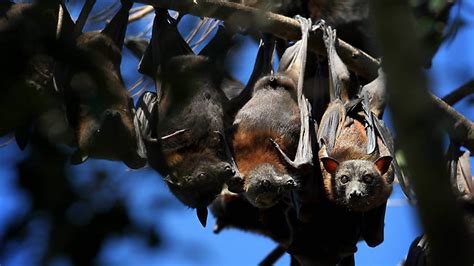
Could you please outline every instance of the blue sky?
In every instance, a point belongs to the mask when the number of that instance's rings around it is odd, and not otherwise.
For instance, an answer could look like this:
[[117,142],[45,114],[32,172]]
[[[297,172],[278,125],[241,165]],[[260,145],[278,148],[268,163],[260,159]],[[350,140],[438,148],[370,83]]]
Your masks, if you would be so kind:
[[[207,228],[203,228],[196,219],[194,210],[186,208],[173,198],[157,174],[148,169],[133,171],[127,169],[122,163],[92,160],[80,166],[72,167],[73,177],[71,181],[78,187],[88,183],[94,170],[104,167],[111,173],[108,189],[98,200],[107,206],[108,193],[124,198],[128,205],[131,216],[137,224],[151,225],[164,236],[163,246],[157,250],[148,248],[142,240],[134,237],[113,237],[108,239],[97,261],[104,265],[255,265],[270,251],[276,246],[273,242],[263,237],[234,230],[224,230],[218,235],[213,234],[212,229],[214,222],[213,217],[209,218]],[[474,77],[474,1],[463,1],[452,9],[452,15],[459,15],[466,23],[452,41],[443,44],[434,58],[432,67],[427,73],[434,93],[443,96]],[[414,208],[409,205],[397,185],[388,206],[386,217],[385,242],[376,248],[368,248],[364,243],[358,244],[359,251],[356,255],[356,265],[397,265],[404,257],[411,241],[420,233]],[[26,212],[30,206],[26,197],[15,185],[15,163],[23,156],[14,143],[0,150],[0,235],[4,233],[5,223],[11,219]],[[0,264],[5,265],[30,265],[34,260],[35,254],[39,253],[45,236],[40,233],[43,224],[39,221],[35,224],[38,238],[16,246],[12,246],[7,259]],[[234,74],[237,79],[245,83],[250,74],[256,52],[256,43],[245,38],[243,45],[232,54]],[[128,85],[133,83],[140,77],[135,69],[138,61],[126,49],[124,53],[123,68],[124,79]],[[474,119],[474,110],[464,102],[454,106],[470,119]],[[147,21],[130,25],[129,33],[133,34],[146,26]],[[289,259],[286,255],[276,265],[289,265]],[[68,265],[67,260],[58,259],[54,265]],[[73,14],[77,16],[77,8]]]

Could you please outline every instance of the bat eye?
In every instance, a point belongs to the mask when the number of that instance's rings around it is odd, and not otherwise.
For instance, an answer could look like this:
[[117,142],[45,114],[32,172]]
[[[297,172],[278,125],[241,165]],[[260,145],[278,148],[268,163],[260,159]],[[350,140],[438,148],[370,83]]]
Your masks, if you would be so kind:
[[348,183],[349,181],[349,177],[345,175],[343,175],[340,179],[341,183],[344,184]]
[[363,181],[368,184],[372,183],[373,179],[374,178],[370,175],[364,175],[363,177]]
[[205,173],[201,173],[196,177],[199,179],[205,179],[207,175]]

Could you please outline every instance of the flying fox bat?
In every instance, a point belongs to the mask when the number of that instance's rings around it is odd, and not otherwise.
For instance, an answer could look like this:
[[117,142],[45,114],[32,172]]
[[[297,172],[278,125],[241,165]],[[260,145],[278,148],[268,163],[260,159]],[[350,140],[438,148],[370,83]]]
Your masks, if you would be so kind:
[[0,137],[15,130],[18,145],[22,150],[26,145],[29,128],[34,121],[41,114],[57,105],[57,93],[54,89],[52,81],[54,61],[53,57],[54,51],[56,27],[59,4],[51,1],[39,1],[34,4],[14,4],[9,1],[3,1],[0,5],[0,38],[1,62],[0,85],[2,96],[0,100],[0,111],[3,115],[0,120]]
[[324,184],[327,195],[330,199],[355,211],[366,211],[379,206],[385,203],[392,190],[393,172],[391,168],[392,157],[388,148],[381,137],[377,134],[374,122],[376,118],[370,109],[370,103],[367,97],[350,102],[347,90],[350,76],[346,67],[339,58],[335,49],[336,35],[329,25],[324,32],[325,43],[327,47],[330,71],[330,87],[331,101],[321,121],[318,136],[321,148],[319,155],[323,172]]
[[[310,127],[308,103],[302,92],[303,75],[307,49],[307,37],[310,25],[306,20],[300,19],[302,27],[303,36],[302,40],[296,43],[286,51],[281,60],[277,74],[270,73],[259,79],[251,89],[251,97],[236,114],[232,129],[232,146],[238,168],[244,179],[244,194],[251,204],[260,208],[268,208],[276,204],[282,197],[298,187],[299,181],[296,177],[301,169],[311,164],[312,160],[311,147],[309,136]],[[290,160],[287,154],[295,157],[295,161]],[[273,52],[273,45],[263,44],[268,46]],[[243,95],[249,91],[244,90]]]
[[144,94],[140,100],[137,114],[141,123],[141,130],[145,143],[149,165],[162,175],[172,193],[183,203],[192,208],[196,208],[199,220],[204,227],[207,219],[207,207],[219,194],[223,188],[225,183],[235,177],[236,173],[224,133],[225,126],[228,122],[225,110],[228,100],[222,90],[224,75],[211,59],[206,56],[194,54],[177,30],[175,20],[168,15],[167,11],[157,9],[153,29],[152,38],[139,67],[141,72],[155,79],[157,93],[148,92]]
[[[71,158],[73,164],[82,163],[90,157],[122,161],[131,168],[139,168],[144,166],[146,162],[143,145],[138,128],[138,121],[134,117],[133,99],[127,94],[120,72],[121,52],[128,22],[128,12],[134,2],[123,0],[121,9],[101,32],[90,32],[82,33],[83,22],[79,21],[73,30],[63,32],[60,37],[66,45],[72,45],[72,52],[62,54],[62,69],[58,69],[56,73],[57,82],[63,91],[66,105],[68,120],[75,132],[77,150]],[[69,14],[64,14],[65,20],[70,20]],[[79,17],[84,20],[87,15]]]

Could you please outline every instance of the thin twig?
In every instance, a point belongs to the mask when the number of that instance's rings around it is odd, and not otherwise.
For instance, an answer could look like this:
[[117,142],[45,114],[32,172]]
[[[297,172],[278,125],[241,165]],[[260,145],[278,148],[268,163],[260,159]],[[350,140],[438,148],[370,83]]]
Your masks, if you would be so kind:
[[154,8],[151,6],[143,6],[137,8],[132,11],[131,10],[131,14],[129,17],[129,23],[132,23],[141,19],[145,17],[151,13],[154,12]]
[[452,106],[467,96],[474,94],[474,80],[471,80],[457,89],[453,91],[444,97],[443,96],[443,101]]
[[277,260],[279,259],[285,254],[286,250],[281,246],[279,245],[273,249],[259,264],[259,266],[269,266],[274,265]]

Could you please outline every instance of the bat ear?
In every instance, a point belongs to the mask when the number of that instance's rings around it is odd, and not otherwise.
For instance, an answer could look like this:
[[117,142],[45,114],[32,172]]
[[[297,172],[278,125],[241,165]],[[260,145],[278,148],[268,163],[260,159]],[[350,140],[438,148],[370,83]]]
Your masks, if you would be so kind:
[[86,161],[89,157],[86,153],[78,149],[73,154],[70,159],[70,163],[74,165],[77,165],[82,163]]
[[323,157],[325,158],[321,158],[321,160],[325,169],[328,173],[333,174],[335,173],[337,168],[339,164],[340,163],[336,160],[330,157]]
[[381,175],[385,174],[388,170],[393,159],[391,156],[383,156],[376,160],[376,161],[374,164],[381,174]]
[[110,38],[111,38],[117,47],[122,48],[124,41],[128,24],[129,11],[133,5],[133,1],[126,0],[122,0],[120,5],[122,5],[120,9],[117,13],[101,32]]
[[207,207],[200,207],[196,208],[197,215],[199,220],[203,227],[206,227],[208,212]]

